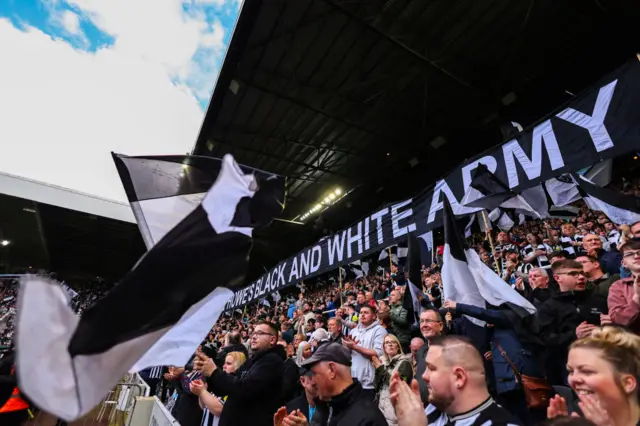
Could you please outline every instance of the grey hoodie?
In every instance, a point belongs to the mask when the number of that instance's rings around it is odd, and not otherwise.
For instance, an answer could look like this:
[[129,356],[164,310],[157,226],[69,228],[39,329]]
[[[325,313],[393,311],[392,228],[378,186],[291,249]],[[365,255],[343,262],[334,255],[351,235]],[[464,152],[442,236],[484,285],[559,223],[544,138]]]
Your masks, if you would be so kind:
[[[383,353],[383,348],[384,338],[387,333],[386,329],[375,321],[367,327],[360,324],[350,332],[350,336],[359,341],[358,346],[368,349],[373,349],[378,353],[378,357],[382,357]],[[352,365],[351,369],[353,377],[358,379],[364,389],[374,389],[375,369],[369,359],[363,356],[356,351],[352,351]]]

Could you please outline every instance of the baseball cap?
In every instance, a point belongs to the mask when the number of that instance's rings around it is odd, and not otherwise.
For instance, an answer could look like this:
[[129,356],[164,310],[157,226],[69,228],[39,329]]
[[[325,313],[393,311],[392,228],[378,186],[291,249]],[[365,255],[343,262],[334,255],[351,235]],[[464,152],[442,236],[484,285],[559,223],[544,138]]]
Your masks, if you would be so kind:
[[311,368],[312,365],[318,362],[325,361],[329,361],[348,366],[351,366],[351,353],[339,343],[326,343],[319,346],[311,357],[301,363],[301,367]]

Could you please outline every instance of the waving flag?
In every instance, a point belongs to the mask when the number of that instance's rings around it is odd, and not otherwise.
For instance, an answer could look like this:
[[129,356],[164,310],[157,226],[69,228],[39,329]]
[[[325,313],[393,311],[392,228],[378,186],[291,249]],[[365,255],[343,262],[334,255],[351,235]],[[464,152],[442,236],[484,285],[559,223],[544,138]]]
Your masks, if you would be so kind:
[[[20,388],[37,406],[67,421],[77,419],[95,407],[129,369],[136,371],[152,366],[185,364],[220,315],[234,288],[243,285],[247,267],[253,229],[267,224],[282,210],[284,199],[284,178],[238,166],[228,154],[223,160],[197,157],[114,157],[131,204],[137,206],[141,230],[151,248],[117,286],[79,318],[68,308],[63,288],[43,278],[31,276],[22,279],[18,300],[17,331],[17,363]],[[192,200],[199,196],[201,201],[192,208],[183,203],[185,197]]]
[[[444,297],[449,300],[479,307],[486,308],[486,303],[496,306],[506,303],[510,303],[518,307],[519,313],[522,317],[536,312],[535,307],[508,284],[504,281],[490,268],[483,263],[476,252],[468,247],[458,229],[453,212],[449,203],[445,200],[443,213],[445,241],[442,274]],[[484,322],[473,318],[467,318],[477,325],[484,326]]]
[[630,225],[640,220],[640,199],[630,196],[605,188],[600,188],[577,174],[573,174],[572,176],[578,186],[578,190],[580,194],[589,208],[596,211],[601,211],[613,222],[617,224],[625,224]]

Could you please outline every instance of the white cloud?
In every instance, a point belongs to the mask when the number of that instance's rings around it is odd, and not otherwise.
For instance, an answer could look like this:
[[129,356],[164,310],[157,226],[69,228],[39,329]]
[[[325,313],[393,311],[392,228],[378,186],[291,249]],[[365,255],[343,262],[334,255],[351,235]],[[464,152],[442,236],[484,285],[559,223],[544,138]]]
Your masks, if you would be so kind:
[[[207,101],[213,88],[224,51],[225,30],[218,20],[208,21],[202,9],[184,8],[181,0],[154,0],[151,8],[148,0],[41,0],[51,12],[51,20],[78,40],[87,41],[79,21],[89,21],[115,39],[114,44],[92,53],[73,48],[69,42],[48,36],[36,28],[18,29],[7,20],[0,20],[0,57],[3,64],[0,73],[0,170],[107,198],[125,201],[125,196],[110,156],[111,151],[132,155],[153,154],[182,154],[191,151],[203,120],[201,101]],[[185,0],[187,6],[193,5],[193,0]]]
[[78,15],[70,11],[64,11],[62,17],[62,23],[64,27],[69,33],[74,34],[80,34],[80,21]]
[[3,63],[0,74],[0,170],[10,173],[105,197],[125,201],[125,196],[110,156],[111,151],[134,155],[151,154],[182,154],[191,150],[200,128],[203,113],[192,93],[183,86],[176,86],[163,68],[128,50],[122,51],[112,48],[102,49],[94,54],[75,50],[66,42],[52,39],[38,30],[30,28],[23,32],[6,20],[0,20],[0,57]]

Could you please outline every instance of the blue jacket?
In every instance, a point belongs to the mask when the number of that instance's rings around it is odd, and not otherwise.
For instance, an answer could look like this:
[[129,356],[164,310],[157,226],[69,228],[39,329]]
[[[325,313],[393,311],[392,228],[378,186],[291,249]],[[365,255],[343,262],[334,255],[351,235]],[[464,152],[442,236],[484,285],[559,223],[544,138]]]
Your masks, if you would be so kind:
[[620,272],[621,263],[622,261],[622,255],[618,250],[606,251],[601,248],[598,252],[598,260],[601,265],[603,272],[611,274],[616,274]]
[[519,383],[515,379],[515,373],[498,348],[497,342],[502,348],[521,374],[540,378],[545,377],[541,361],[540,354],[536,354],[533,349],[521,343],[507,315],[503,311],[486,309],[458,303],[456,307],[456,313],[470,316],[494,325],[491,342],[492,362],[495,377],[496,391],[500,394],[521,388]]

